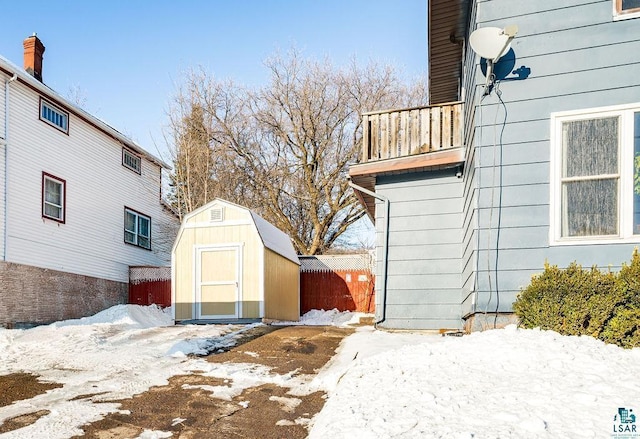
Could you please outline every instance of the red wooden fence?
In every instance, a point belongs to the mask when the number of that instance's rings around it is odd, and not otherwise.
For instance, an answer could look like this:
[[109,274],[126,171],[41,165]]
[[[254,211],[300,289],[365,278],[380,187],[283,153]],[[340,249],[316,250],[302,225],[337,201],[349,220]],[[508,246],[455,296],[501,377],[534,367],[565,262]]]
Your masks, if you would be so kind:
[[301,257],[300,290],[301,315],[313,309],[319,309],[330,310],[335,308],[341,311],[354,311],[370,313],[375,311],[374,288],[374,279],[370,266],[370,260],[368,255],[328,255],[312,257]]
[[129,304],[146,305],[155,304],[159,306],[166,307],[171,306],[171,267],[151,267],[146,266],[142,267],[130,267],[129,274]]

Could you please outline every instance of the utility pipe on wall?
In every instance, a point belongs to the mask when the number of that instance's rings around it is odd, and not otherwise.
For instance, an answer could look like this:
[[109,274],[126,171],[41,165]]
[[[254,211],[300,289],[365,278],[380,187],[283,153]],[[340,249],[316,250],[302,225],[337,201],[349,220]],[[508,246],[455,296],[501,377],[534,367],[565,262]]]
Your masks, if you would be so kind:
[[17,79],[17,73],[14,73],[12,77],[5,81],[5,110],[4,133],[3,131],[4,139],[4,202],[3,246],[2,260],[7,260],[7,256],[8,218],[8,162],[9,136],[9,100],[10,84]]
[[384,216],[384,234],[382,262],[383,263],[382,274],[383,275],[380,302],[382,306],[381,319],[375,322],[375,325],[382,323],[386,320],[386,306],[387,284],[388,247],[389,239],[389,218],[390,204],[389,199],[356,184],[349,180],[349,186],[354,189],[373,197],[385,203]]

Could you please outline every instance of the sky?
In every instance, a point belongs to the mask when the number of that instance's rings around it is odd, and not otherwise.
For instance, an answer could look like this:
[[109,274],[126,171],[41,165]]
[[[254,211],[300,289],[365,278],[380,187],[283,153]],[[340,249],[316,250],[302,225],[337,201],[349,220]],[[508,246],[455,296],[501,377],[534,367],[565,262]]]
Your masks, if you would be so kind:
[[162,134],[170,102],[185,72],[190,69],[202,67],[219,79],[230,79],[245,86],[258,87],[267,81],[267,73],[262,61],[279,51],[284,52],[294,47],[302,51],[303,56],[316,59],[328,58],[337,67],[344,65],[354,56],[362,65],[371,60],[395,65],[408,80],[426,74],[427,64],[426,29],[426,0],[405,0],[394,2],[386,0],[206,0],[57,1],[32,0],[27,2],[14,1],[3,4],[0,31],[0,55],[21,67],[23,58],[22,40],[35,32],[46,47],[43,64],[43,81],[62,96],[79,98],[83,108],[134,140],[150,152],[169,162]]
[[[0,435],[5,439],[39,438],[66,439],[81,433],[80,427],[121,409],[114,400],[128,398],[153,386],[165,385],[172,375],[194,374],[226,380],[223,386],[189,386],[210,393],[211,397],[228,401],[246,409],[248,405],[242,391],[269,383],[286,389],[289,403],[319,390],[327,394],[325,406],[311,419],[304,415],[294,421],[309,426],[309,438],[385,438],[520,439],[595,438],[628,439],[640,437],[638,413],[640,409],[640,348],[626,349],[604,343],[589,336],[563,336],[552,331],[509,327],[459,336],[447,336],[421,331],[384,332],[368,326],[359,327],[342,341],[333,358],[314,376],[291,372],[282,374],[257,362],[209,362],[199,356],[235,344],[241,333],[255,325],[172,325],[170,308],[163,311],[154,306],[118,305],[90,317],[26,329],[0,329],[0,375],[25,371],[62,386],[30,399],[0,407],[0,421],[42,410],[45,414],[34,424]],[[360,314],[313,310],[303,316],[298,324],[344,326],[356,321]],[[148,431],[136,439],[175,437],[169,431]],[[183,411],[176,422],[189,422],[189,414]],[[257,358],[260,354],[253,351],[249,357]]]

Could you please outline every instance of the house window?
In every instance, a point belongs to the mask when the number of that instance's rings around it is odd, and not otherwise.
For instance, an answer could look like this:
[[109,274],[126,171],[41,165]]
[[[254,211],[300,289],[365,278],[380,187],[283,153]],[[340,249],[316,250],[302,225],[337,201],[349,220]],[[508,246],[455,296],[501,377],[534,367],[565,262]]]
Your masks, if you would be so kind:
[[41,98],[40,101],[40,120],[41,120],[68,134],[68,123],[69,117],[68,113],[55,106],[49,102]]
[[122,165],[128,168],[141,175],[141,157],[135,154],[128,150],[123,148],[122,161]]
[[151,218],[147,216],[128,208],[125,208],[124,233],[124,237],[126,243],[138,246],[147,249],[151,249]]
[[624,106],[573,113],[557,113],[552,116],[552,172],[551,241],[557,243],[584,242],[588,240],[598,242],[624,239],[640,241],[640,104],[636,106]]
[[42,177],[42,217],[50,219],[61,223],[65,223],[66,184],[65,180],[60,179],[49,174],[43,172]]
[[614,19],[620,19],[633,18],[640,17],[640,0],[613,0],[614,8]]

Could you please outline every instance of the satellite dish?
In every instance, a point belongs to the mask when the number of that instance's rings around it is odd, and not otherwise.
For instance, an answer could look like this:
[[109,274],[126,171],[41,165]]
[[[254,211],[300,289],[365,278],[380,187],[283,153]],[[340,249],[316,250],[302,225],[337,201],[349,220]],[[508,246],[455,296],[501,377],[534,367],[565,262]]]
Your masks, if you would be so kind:
[[[495,80],[502,80],[512,73],[514,69],[516,60],[514,49],[510,48],[505,54],[500,57],[500,59],[493,64],[492,72],[494,76]],[[481,72],[486,78],[487,72],[490,68],[491,61],[481,57],[480,64]]]
[[474,51],[483,58],[494,62],[509,51],[511,41],[517,32],[517,26],[509,26],[503,29],[495,27],[486,27],[475,30],[469,37],[469,43]]

